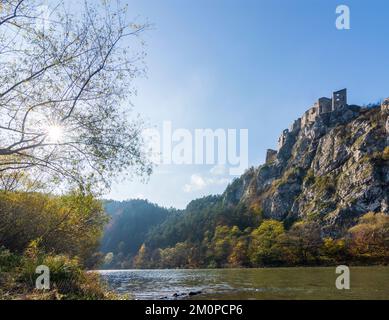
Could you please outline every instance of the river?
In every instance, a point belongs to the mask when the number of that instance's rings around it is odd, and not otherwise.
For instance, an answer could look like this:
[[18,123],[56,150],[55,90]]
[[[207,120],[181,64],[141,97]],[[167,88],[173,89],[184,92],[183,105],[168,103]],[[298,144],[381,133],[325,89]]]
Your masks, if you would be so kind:
[[219,299],[223,300],[234,299],[389,299],[389,267],[350,267],[350,290],[338,290],[334,284],[338,276],[335,272],[335,268],[305,268],[225,269],[201,270],[133,270],[99,271],[112,290],[119,293],[132,295],[134,299],[144,300],[173,299]]

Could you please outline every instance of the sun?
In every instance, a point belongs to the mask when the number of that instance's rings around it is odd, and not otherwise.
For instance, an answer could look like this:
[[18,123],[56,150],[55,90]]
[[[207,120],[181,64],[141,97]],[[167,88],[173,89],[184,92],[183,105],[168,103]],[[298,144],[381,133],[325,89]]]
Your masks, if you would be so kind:
[[57,143],[62,139],[63,135],[63,128],[60,126],[56,125],[52,125],[47,127],[47,136],[50,141],[50,142]]

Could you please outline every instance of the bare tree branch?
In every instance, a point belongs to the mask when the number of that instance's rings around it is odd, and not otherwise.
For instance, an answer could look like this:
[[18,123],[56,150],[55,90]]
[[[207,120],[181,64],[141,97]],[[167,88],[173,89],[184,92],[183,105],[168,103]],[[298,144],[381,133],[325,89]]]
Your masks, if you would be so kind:
[[[50,19],[42,18],[35,0],[8,0],[9,10],[0,17],[0,66],[2,70],[0,77],[0,172],[32,171],[35,175],[41,172],[48,178],[65,177],[61,181],[80,184],[88,183],[98,187],[108,187],[113,177],[126,170],[141,175],[151,173],[151,167],[141,136],[142,123],[137,119],[131,120],[129,99],[134,92],[133,79],[143,74],[145,70],[143,62],[145,55],[140,34],[148,29],[148,24],[127,24],[125,9],[106,1],[99,5],[86,1],[82,12],[68,13],[65,2],[59,1],[50,11]],[[59,137],[52,137],[52,131],[61,133]]]

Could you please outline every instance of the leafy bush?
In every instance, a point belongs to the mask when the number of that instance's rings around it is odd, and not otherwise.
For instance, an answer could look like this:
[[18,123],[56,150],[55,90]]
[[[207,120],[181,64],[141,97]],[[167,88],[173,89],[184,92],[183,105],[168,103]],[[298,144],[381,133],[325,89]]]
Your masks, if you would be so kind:
[[[0,291],[0,299],[6,295],[12,298],[32,299],[83,300],[117,299],[115,295],[107,291],[98,274],[90,272],[85,272],[77,258],[70,258],[64,255],[60,255],[46,254],[39,249],[39,241],[33,241],[25,252],[23,256],[16,256],[7,250],[2,250],[0,254],[0,262],[2,267],[7,266],[8,261],[7,273],[0,273],[1,278],[6,282],[2,285],[7,293]],[[37,277],[36,268],[42,265],[47,266],[50,271],[50,289],[42,291],[35,289],[35,282]]]
[[370,261],[376,263],[389,264],[389,216],[382,213],[375,213],[371,212],[366,214],[359,219],[359,223],[348,231],[348,244],[350,253],[358,260],[362,262]]
[[85,195],[79,192],[73,192],[67,195],[59,197],[37,193],[0,192],[0,243],[13,252],[22,254],[30,243],[40,237],[40,247],[46,252],[52,252],[72,256],[78,256],[82,264],[92,268],[94,262],[91,257],[98,247],[100,238],[107,219],[100,203],[90,195]]
[[[35,193],[7,192],[0,192],[0,242],[3,246],[0,250],[0,299],[105,299],[118,298],[107,291],[98,274],[86,272],[88,265],[92,266],[97,260],[94,253],[98,247],[106,217],[100,203],[90,195],[75,192],[61,197]],[[50,269],[50,290],[43,291],[35,289],[35,282],[38,276],[36,268],[43,265]]]
[[12,253],[8,250],[3,247],[0,247],[0,273],[3,272],[8,272],[13,269],[20,264],[20,257]]

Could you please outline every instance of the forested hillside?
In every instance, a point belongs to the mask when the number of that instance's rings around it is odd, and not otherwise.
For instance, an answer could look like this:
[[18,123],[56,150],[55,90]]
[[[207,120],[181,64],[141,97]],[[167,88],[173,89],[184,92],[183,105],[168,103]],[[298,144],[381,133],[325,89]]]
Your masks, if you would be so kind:
[[106,258],[103,268],[122,268],[131,267],[133,258],[146,238],[151,229],[156,226],[161,224],[171,215],[179,214],[176,210],[170,210],[163,208],[144,200],[122,201],[124,202],[112,201],[105,201],[104,206],[105,210],[110,217],[110,221],[105,230],[104,236],[102,240],[101,249],[105,254],[109,254]]

